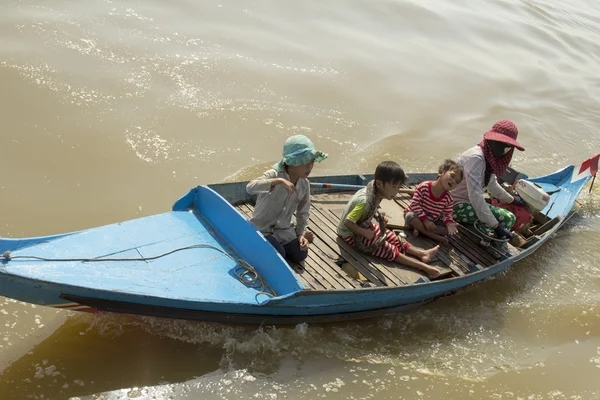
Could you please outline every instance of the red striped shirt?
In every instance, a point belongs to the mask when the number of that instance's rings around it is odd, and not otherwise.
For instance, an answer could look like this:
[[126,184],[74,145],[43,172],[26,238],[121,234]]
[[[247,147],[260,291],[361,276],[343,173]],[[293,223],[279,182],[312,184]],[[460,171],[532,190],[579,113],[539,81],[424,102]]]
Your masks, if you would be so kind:
[[447,191],[443,193],[441,197],[437,198],[432,194],[432,185],[433,181],[426,181],[419,184],[416,188],[410,204],[405,210],[405,212],[412,211],[423,221],[428,220],[435,221],[440,217],[445,225],[453,222],[453,211],[454,201],[451,194]]

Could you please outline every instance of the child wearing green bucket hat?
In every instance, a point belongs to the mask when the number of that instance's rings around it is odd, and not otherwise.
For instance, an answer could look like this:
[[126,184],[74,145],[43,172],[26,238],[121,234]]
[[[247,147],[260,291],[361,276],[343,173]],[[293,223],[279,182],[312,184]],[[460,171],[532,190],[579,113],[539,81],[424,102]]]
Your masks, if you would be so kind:
[[[310,140],[305,135],[294,135],[284,142],[282,159],[258,178],[248,183],[246,188],[248,193],[258,195],[253,215],[250,221],[265,237],[282,256],[291,262],[301,262],[307,258],[309,242],[313,234],[307,230],[310,208],[310,187],[308,177],[315,163],[326,159],[328,154],[318,151]],[[292,222],[294,211],[296,215],[296,223]]]

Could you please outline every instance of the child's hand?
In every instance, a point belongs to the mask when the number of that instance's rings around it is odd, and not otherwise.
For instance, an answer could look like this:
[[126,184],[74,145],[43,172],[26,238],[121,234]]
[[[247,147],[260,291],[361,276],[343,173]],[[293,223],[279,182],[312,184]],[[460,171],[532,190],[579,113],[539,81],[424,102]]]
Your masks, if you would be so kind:
[[295,190],[295,185],[289,181],[285,179],[281,178],[277,178],[275,185],[282,185],[289,193],[290,194],[294,192]]
[[384,229],[389,223],[389,218],[387,216],[383,216],[383,221]]
[[452,236],[458,233],[457,224],[455,223],[448,223],[447,226],[448,234]]
[[436,228],[436,226],[434,222],[428,219],[424,221],[424,227],[429,231],[434,231]]
[[307,229],[304,235],[304,237],[309,241],[307,242],[312,243],[314,239],[315,236],[313,232],[309,229]]
[[299,239],[300,249],[302,251],[306,251],[308,250],[309,242],[304,235],[301,235],[297,238]]
[[374,230],[368,229],[367,231],[366,229],[363,235],[366,239],[371,240],[374,238],[375,232]]

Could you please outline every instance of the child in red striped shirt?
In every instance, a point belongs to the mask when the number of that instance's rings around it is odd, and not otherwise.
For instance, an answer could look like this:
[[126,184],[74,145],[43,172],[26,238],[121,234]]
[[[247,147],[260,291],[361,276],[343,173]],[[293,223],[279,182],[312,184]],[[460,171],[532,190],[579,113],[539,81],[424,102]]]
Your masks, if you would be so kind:
[[420,233],[440,242],[447,243],[449,239],[444,235],[453,235],[457,233],[457,225],[453,219],[453,211],[454,201],[449,191],[454,188],[463,180],[463,169],[459,164],[447,158],[438,170],[438,178],[434,181],[426,181],[419,184],[416,188],[410,204],[404,211],[405,225],[415,228],[413,232],[416,237]]

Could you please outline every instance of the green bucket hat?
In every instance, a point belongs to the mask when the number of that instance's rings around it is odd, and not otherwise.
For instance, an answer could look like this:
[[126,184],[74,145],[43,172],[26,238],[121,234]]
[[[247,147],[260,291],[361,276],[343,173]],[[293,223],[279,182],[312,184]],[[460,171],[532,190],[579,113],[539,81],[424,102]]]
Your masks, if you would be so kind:
[[283,148],[283,158],[277,163],[272,166],[278,171],[284,171],[284,165],[297,166],[305,164],[313,161],[320,162],[327,158],[327,154],[317,150],[309,138],[303,135],[296,135],[288,138],[285,142]]

